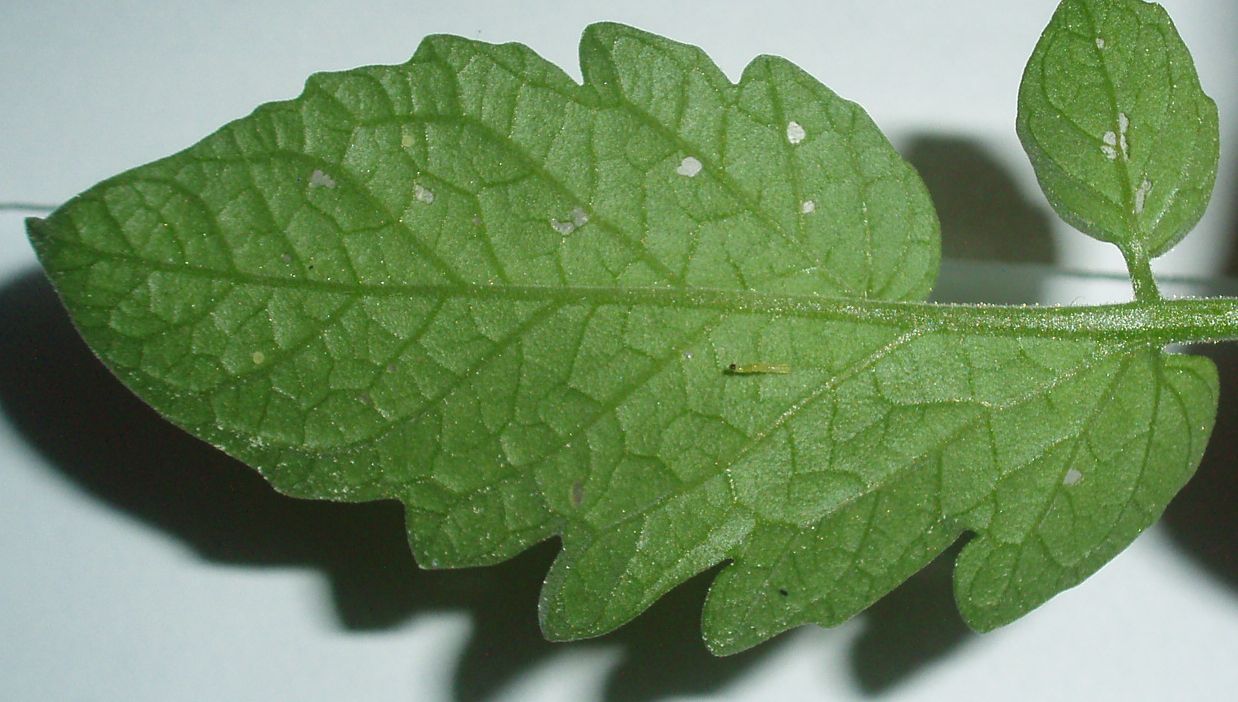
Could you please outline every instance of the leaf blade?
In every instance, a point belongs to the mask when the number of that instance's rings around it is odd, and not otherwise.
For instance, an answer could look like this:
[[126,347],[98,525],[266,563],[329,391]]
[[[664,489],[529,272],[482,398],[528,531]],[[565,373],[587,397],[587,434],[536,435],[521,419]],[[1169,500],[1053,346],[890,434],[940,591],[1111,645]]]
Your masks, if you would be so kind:
[[1025,71],[1019,95],[1018,132],[1048,199],[1060,216],[1083,233],[1153,259],[1169,250],[1199,221],[1212,194],[1219,158],[1219,130],[1216,103],[1203,92],[1190,54],[1163,7],[1140,0],[1069,0],[1062,2],[1037,45]]

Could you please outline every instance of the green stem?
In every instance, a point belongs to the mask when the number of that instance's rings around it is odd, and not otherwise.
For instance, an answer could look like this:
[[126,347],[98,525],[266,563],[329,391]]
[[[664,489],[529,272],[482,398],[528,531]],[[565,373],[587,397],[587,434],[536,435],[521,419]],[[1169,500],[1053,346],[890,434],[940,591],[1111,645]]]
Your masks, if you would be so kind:
[[0,212],[19,212],[42,213],[50,213],[56,209],[55,205],[41,203],[25,202],[0,202]]
[[1141,247],[1133,246],[1129,247],[1121,247],[1122,252],[1125,259],[1132,283],[1136,301],[1150,303],[1161,299],[1160,292],[1151,269],[1150,259]]
[[944,329],[976,334],[1031,334],[1056,337],[1082,337],[1139,342],[1157,346],[1178,343],[1215,343],[1238,340],[1238,297],[1194,298],[1080,307],[1041,307],[925,305],[925,321],[929,324]]
[[753,306],[750,311],[843,320],[908,328],[920,327],[976,335],[1034,336],[1060,338],[1090,338],[1106,341],[1138,342],[1157,347],[1177,343],[1215,343],[1238,340],[1238,297],[1193,298],[1092,306],[1048,307],[881,302],[864,301],[852,303],[839,300],[816,300],[798,298],[767,299]]

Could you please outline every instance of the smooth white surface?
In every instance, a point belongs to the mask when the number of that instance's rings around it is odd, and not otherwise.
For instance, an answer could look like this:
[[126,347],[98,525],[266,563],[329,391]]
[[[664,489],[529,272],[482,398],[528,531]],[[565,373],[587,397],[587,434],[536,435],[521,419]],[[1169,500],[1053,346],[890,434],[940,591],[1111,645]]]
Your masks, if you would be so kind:
[[[1040,197],[1013,133],[1014,101],[1021,69],[1055,3],[1049,0],[992,1],[671,2],[455,3],[320,1],[316,2],[175,2],[6,2],[0,20],[0,201],[59,202],[108,175],[178,150],[262,102],[294,96],[309,72],[404,61],[424,34],[447,32],[493,41],[522,41],[577,76],[575,44],[583,25],[596,20],[619,20],[704,47],[733,78],[758,53],[788,56],[841,94],[863,104],[899,145],[921,135],[960,135],[977,141],[1031,200]],[[469,611],[425,611],[388,627],[360,632],[341,625],[322,573],[305,567],[245,567],[204,559],[177,536],[91,496],[47,462],[10,423],[0,421],[0,697],[9,700],[429,700],[453,699],[457,673],[467,679],[479,658],[462,654],[474,633]],[[865,689],[855,659],[868,623],[863,617],[833,631],[806,629],[782,638],[708,687],[711,699],[986,699],[1069,700],[1226,699],[1238,685],[1238,598],[1156,529],[1093,578],[1009,628],[964,642],[888,687]],[[1165,2],[1196,56],[1204,85],[1221,105],[1225,149],[1215,202],[1199,231],[1157,269],[1208,275],[1219,271],[1234,231],[1238,52],[1232,48],[1238,5],[1229,0]],[[521,664],[499,682],[492,700],[585,700],[605,695],[620,675],[661,680],[652,667],[696,665],[698,650],[670,647],[661,658],[630,658],[619,641],[558,646]],[[34,265],[18,215],[0,213],[0,289]],[[1076,268],[1122,269],[1118,258],[1058,224],[1059,255]],[[1045,294],[1065,301],[1124,295],[1122,289],[1059,286]],[[680,692],[653,683],[642,700]],[[523,659],[500,642],[485,655]]]

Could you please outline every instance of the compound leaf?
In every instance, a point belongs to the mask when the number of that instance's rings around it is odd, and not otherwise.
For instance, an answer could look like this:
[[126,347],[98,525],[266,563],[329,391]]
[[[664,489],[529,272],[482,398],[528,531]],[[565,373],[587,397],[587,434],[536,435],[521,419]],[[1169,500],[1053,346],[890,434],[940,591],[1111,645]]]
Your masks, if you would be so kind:
[[726,561],[705,606],[704,631],[713,651],[734,652],[803,622],[837,623],[862,610],[968,531],[975,535],[960,555],[955,577],[962,612],[980,630],[1006,623],[1090,574],[1154,520],[1199,462],[1215,413],[1217,379],[1208,360],[1163,353],[1164,338],[1101,333],[1068,320],[1046,328],[1024,311],[919,304],[937,274],[937,221],[922,183],[863,112],[782,59],[761,57],[733,85],[699,50],[620,25],[589,27],[581,45],[583,86],[525,48],[442,36],[427,38],[409,64],[313,76],[298,99],[264,106],[184,152],[105,181],[30,228],[32,242],[85,339],[130,387],[177,424],[249,463],[288,495],[341,500],[399,499],[406,505],[413,552],[426,568],[493,564],[557,534],[564,544],[543,588],[540,620],[548,637],[594,636],[624,623],[681,581]]

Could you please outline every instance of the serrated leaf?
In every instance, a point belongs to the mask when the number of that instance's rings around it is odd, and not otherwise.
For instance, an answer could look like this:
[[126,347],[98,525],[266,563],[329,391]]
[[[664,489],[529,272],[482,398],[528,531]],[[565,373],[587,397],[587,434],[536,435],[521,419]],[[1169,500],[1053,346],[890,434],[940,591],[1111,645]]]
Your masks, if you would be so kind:
[[955,571],[961,609],[972,625],[983,630],[1011,620],[1093,572],[1154,520],[1198,463],[1215,415],[1217,381],[1210,361],[1160,352],[1166,342],[1206,336],[1182,302],[1067,311],[919,304],[937,271],[937,223],[922,183],[862,111],[780,58],[757,58],[733,85],[699,50],[617,24],[590,26],[582,42],[583,86],[523,47],[431,36],[408,64],[315,76],[296,100],[268,105],[179,154],[103,182],[29,229],[37,251],[87,341],[126,383],[173,421],[256,467],[280,490],[298,496],[348,500],[395,498],[406,504],[413,552],[427,568],[495,563],[556,534],[564,544],[542,590],[541,625],[551,639],[593,636],[621,625],[681,581],[727,560],[709,596],[703,628],[712,650],[732,653],[802,622],[837,623],[862,610],[966,532],[974,534]]
[[1144,257],[1157,257],[1173,247],[1199,221],[1211,196],[1219,159],[1219,130],[1216,104],[1202,91],[1192,58],[1168,15],[1161,6],[1139,0],[1066,0],[1060,6],[1037,45],[1025,71],[1019,97],[1018,131],[1041,185],[1057,212],[1074,227],[1098,239],[1115,243],[1126,252],[1134,248]]

